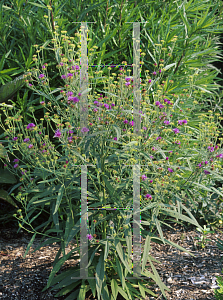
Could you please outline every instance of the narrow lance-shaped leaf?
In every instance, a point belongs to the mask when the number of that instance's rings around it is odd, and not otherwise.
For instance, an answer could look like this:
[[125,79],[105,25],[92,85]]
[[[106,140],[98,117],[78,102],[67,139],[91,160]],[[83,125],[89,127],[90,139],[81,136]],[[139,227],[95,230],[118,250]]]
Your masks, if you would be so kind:
[[0,103],[4,102],[11,98],[25,83],[24,75],[23,75],[16,78],[12,81],[5,84],[6,85],[1,86],[0,91]]
[[54,216],[58,210],[59,207],[63,196],[64,190],[64,186],[63,184],[59,190],[57,199],[55,207],[53,214]]
[[97,295],[97,299],[100,300],[101,296],[102,284],[104,280],[105,269],[104,262],[104,258],[103,251],[101,251],[98,263],[96,269],[96,283]]

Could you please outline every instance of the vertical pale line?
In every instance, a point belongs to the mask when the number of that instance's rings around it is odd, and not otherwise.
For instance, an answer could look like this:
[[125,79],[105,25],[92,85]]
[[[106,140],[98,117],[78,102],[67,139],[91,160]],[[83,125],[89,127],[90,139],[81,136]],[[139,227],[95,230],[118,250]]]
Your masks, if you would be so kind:
[[134,129],[134,133],[140,135],[141,125],[141,116],[138,115],[140,114],[136,114],[134,113],[139,113],[140,109],[140,23],[134,21],[133,26],[133,87],[133,116],[133,121],[135,122]]
[[[88,70],[87,51],[87,22],[81,22],[81,60],[80,81],[80,94],[88,88],[88,75],[87,68]],[[84,127],[88,128],[88,106],[87,93],[85,93],[85,94],[79,97],[78,95],[79,100],[80,99],[79,103],[80,113],[80,126],[79,133],[78,135],[84,137],[82,136],[87,135],[87,131],[86,133],[81,132],[82,128]]]
[[85,268],[88,264],[88,240],[86,236],[87,236],[87,189],[87,166],[85,165],[81,165],[81,220],[80,225],[81,223],[80,236],[80,278],[84,279],[88,277],[88,269]]
[[140,221],[140,166],[138,163],[137,165],[133,165],[133,276],[136,277],[141,275],[141,270],[140,266],[141,256],[140,225],[139,227]]

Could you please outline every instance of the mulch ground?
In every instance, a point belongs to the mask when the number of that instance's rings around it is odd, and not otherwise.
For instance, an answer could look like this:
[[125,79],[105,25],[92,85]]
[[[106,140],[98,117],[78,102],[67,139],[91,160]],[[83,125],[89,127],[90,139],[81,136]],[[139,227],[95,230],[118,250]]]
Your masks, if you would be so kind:
[[[152,242],[152,246],[150,254],[162,264],[153,262],[163,282],[169,287],[170,291],[166,293],[167,299],[191,300],[200,299],[206,300],[211,299],[215,299],[213,290],[217,287],[216,276],[222,275],[222,265],[221,258],[223,254],[216,246],[217,239],[223,239],[222,229],[216,230],[214,234],[209,234],[208,238],[211,240],[208,244],[205,249],[198,248],[195,237],[200,235],[196,230],[186,230],[182,227],[176,226],[174,230],[168,228],[163,230],[165,238],[174,242],[190,251],[195,256],[193,257],[168,245],[160,245]],[[59,291],[50,291],[40,292],[45,287],[49,275],[52,269],[52,264],[59,248],[59,244],[48,245],[40,249],[34,253],[30,253],[34,248],[38,246],[40,238],[36,238],[33,246],[28,253],[24,260],[23,256],[31,237],[27,232],[16,233],[17,229],[14,227],[10,228],[0,228],[0,299],[15,300],[22,300],[57,299],[62,300],[68,296],[63,296],[55,298],[55,294]],[[157,300],[165,299],[161,294],[157,285],[151,288],[158,296]],[[70,265],[74,266],[78,261],[72,260],[62,266],[62,270],[66,270]],[[70,244],[66,250],[67,253],[74,248],[74,244]],[[88,293],[86,300],[94,299],[90,293]],[[151,296],[148,296],[144,299],[157,299]],[[150,272],[151,269],[148,262],[146,267]],[[117,300],[123,299],[120,295]],[[144,240],[142,240],[142,248],[144,244]]]

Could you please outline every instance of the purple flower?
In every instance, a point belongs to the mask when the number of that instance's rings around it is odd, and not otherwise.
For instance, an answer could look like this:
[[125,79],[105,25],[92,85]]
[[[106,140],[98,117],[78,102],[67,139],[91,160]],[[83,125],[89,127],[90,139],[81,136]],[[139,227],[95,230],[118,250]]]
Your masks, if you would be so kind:
[[184,120],[178,120],[178,124],[181,125],[182,125],[183,121]]
[[151,83],[151,79],[150,78],[148,82]]
[[18,138],[19,137],[14,137],[13,139],[15,142]]
[[146,175],[142,175],[142,179],[144,182],[146,178],[147,180],[147,176]]
[[205,164],[208,164],[208,161],[205,161]]
[[173,171],[173,169],[169,168],[168,167],[168,171],[172,173]]
[[96,99],[96,101],[94,101],[94,104],[97,105],[99,103]]
[[153,159],[153,156],[150,156],[151,159]]
[[185,118],[183,121],[184,124],[187,124],[187,120]]
[[204,170],[204,172],[206,175],[210,174],[210,172],[206,170]]
[[73,132],[73,130],[70,130],[69,129],[68,134],[72,134]]
[[73,97],[72,101],[75,103],[79,102],[79,99],[77,97]]
[[128,122],[128,120],[126,119],[122,122],[125,124],[129,123]]
[[54,137],[60,137],[61,135],[61,133],[59,129],[57,129],[55,133]]
[[89,129],[85,127],[84,126],[81,130],[82,133],[90,131],[89,130]]
[[72,140],[72,136],[70,136],[69,138],[68,136],[68,141],[71,142]]
[[30,149],[34,146],[31,144],[27,147]]
[[39,78],[43,78],[45,75],[44,74],[40,74],[39,77]]
[[176,133],[174,134],[179,133],[179,129],[177,128],[175,128],[172,130]]
[[26,138],[22,141],[27,142],[31,139],[27,138]]
[[66,79],[66,75],[62,75],[61,78],[62,79]]
[[130,121],[129,124],[130,125],[134,126],[135,122],[134,121]]
[[126,77],[125,79],[127,82],[131,80],[131,78],[130,77]]
[[67,73],[67,77],[72,77],[74,75],[71,73]]
[[116,105],[113,103],[110,105],[114,107]]
[[93,108],[95,109],[92,111],[97,112],[98,111],[97,108]]
[[210,147],[209,145],[208,150],[209,148],[210,152],[213,152],[214,151],[214,147]]
[[20,165],[16,164],[15,163],[14,168],[16,168]]
[[63,66],[63,63],[61,62],[60,61],[59,65]]
[[147,130],[147,127],[143,127],[142,129]]
[[166,121],[165,119],[164,124],[169,125],[170,123],[167,119]]
[[19,162],[19,159],[14,159],[13,162]]
[[42,105],[46,103],[43,101],[40,102],[41,106]]
[[86,234],[88,235],[86,237],[89,239],[87,240],[92,240],[93,238],[94,237],[90,234]]
[[155,104],[156,106],[160,106],[158,105],[162,104],[158,101],[156,101]]
[[215,157],[217,157],[222,158],[223,156],[223,154],[220,154]]
[[108,104],[104,104],[104,107],[108,109],[109,109],[109,105]]
[[160,68],[159,73],[161,73],[161,69]]
[[169,160],[169,157],[166,157],[166,160]]
[[161,104],[160,103],[159,108],[163,108],[165,106]]
[[113,140],[117,140],[117,137],[114,137]]
[[152,196],[150,194],[146,194],[145,196],[148,200],[148,198],[151,199],[152,199]]
[[157,137],[156,140],[162,139],[162,137]]
[[150,180],[150,183],[154,182],[152,181],[154,180]]
[[155,71],[151,74],[156,75],[156,72]]
[[202,167],[202,163],[200,163],[196,166]]
[[31,123],[27,125],[27,129],[29,129],[35,127],[35,124],[33,123]]
[[73,94],[73,92],[72,91],[68,91],[67,96],[72,96]]

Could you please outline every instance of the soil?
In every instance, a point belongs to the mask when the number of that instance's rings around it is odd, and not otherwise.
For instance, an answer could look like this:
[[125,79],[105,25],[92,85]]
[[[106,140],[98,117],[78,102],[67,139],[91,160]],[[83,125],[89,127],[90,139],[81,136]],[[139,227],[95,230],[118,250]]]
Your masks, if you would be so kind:
[[[182,300],[215,299],[213,289],[218,288],[215,276],[221,276],[222,266],[221,258],[223,254],[216,245],[217,238],[223,240],[222,229],[215,230],[215,233],[207,235],[210,240],[205,249],[198,248],[195,237],[200,235],[196,230],[187,230],[177,225],[174,230],[167,228],[163,228],[164,238],[165,238],[189,250],[194,256],[194,257],[169,245],[155,244],[153,241],[150,255],[161,262],[159,263],[153,262],[163,282],[169,287],[170,291],[166,292],[166,296],[168,300],[175,299]],[[49,275],[52,269],[52,264],[59,248],[59,244],[55,243],[41,248],[34,253],[30,253],[39,245],[40,238],[36,238],[26,257],[23,258],[26,248],[32,236],[25,231],[18,233],[15,227],[8,228],[0,228],[0,299],[15,300],[23,300],[27,299],[32,300],[47,299],[65,299],[68,295],[55,298],[57,291],[50,291],[50,289],[44,292],[40,291],[45,287]],[[158,295],[158,300],[165,299],[156,284],[152,288],[147,286]],[[65,264],[57,274],[71,266],[75,265],[77,261],[71,260]],[[74,247],[75,239],[66,249],[66,254]],[[88,292],[86,300],[94,299],[90,291]],[[145,268],[152,272],[149,262]],[[157,299],[149,295],[144,299]],[[121,294],[116,300],[123,300]],[[142,250],[145,241],[142,238]]]

